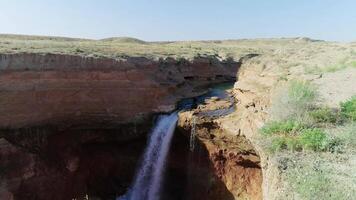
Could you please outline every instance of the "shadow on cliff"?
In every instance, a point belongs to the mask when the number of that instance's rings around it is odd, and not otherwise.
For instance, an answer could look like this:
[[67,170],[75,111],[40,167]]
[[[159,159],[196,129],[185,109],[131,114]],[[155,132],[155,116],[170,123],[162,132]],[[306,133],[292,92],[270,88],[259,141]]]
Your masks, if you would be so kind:
[[[51,133],[44,131],[31,131],[17,135],[11,134],[5,139],[0,140],[0,162],[5,170],[2,178],[8,182],[6,190],[2,195],[0,191],[0,197],[7,196],[1,199],[17,199],[40,200],[50,199],[54,200],[71,199],[85,199],[85,195],[102,200],[112,200],[126,192],[131,183],[135,173],[137,165],[141,157],[146,144],[145,138],[132,139],[128,134],[126,140],[120,132],[133,132],[128,128],[121,130],[110,131],[106,130],[70,130]],[[207,151],[203,145],[197,145],[194,152],[189,151],[189,139],[182,134],[175,133],[167,163],[166,178],[162,188],[162,200],[213,200],[217,199],[226,200],[234,200],[233,196],[228,190],[225,185],[215,173]],[[142,132],[146,128],[142,127]]]
[[[146,142],[144,138],[138,138],[134,139],[129,135],[120,134],[120,132],[134,132],[129,128],[109,130],[69,130],[50,133],[50,131],[35,131],[27,131],[17,135],[13,133],[7,135],[6,139],[0,139],[0,159],[1,169],[6,169],[0,173],[2,181],[6,181],[6,187],[0,191],[0,199],[5,200],[11,199],[42,200],[56,200],[71,199],[84,200],[86,195],[93,198],[104,200],[114,199],[118,195],[125,193],[131,183],[135,172],[135,168],[144,149]],[[141,131],[147,131],[150,126],[145,127],[141,127]]]
[[218,176],[215,172],[213,165],[210,160],[208,152],[204,145],[197,143],[193,151],[190,150],[189,143],[189,138],[186,137],[177,130],[173,139],[168,162],[166,174],[166,178],[164,183],[162,199],[165,200],[217,200],[215,199],[224,200],[234,200],[234,196],[227,188],[224,182]]

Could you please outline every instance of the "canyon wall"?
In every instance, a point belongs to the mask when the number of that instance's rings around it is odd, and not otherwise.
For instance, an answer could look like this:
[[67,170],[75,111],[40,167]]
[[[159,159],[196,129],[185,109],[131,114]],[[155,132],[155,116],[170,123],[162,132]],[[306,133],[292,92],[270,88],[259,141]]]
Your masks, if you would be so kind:
[[145,137],[153,125],[154,115],[175,109],[177,102],[181,99],[199,95],[205,92],[210,85],[235,80],[240,63],[231,61],[222,61],[212,58],[196,58],[190,61],[182,59],[176,60],[170,58],[157,60],[152,60],[145,58],[129,58],[122,60],[50,54],[36,54],[22,53],[0,55],[0,144],[0,199],[40,199],[84,199],[86,194],[101,199],[113,198],[117,195],[123,194],[131,183],[135,168],[145,146]]
[[285,186],[285,182],[281,177],[281,170],[284,166],[280,166],[275,158],[271,158],[268,148],[265,144],[265,139],[259,131],[268,118],[268,110],[279,87],[285,82],[280,79],[280,74],[274,70],[276,69],[273,63],[268,55],[262,55],[245,61],[239,70],[238,77],[238,81],[234,84],[233,94],[236,100],[236,112],[227,118],[222,118],[217,120],[222,130],[231,137],[238,136],[242,136],[246,138],[254,148],[259,157],[260,162],[259,165],[262,171],[262,199],[289,199],[288,195],[290,191],[288,192]]
[[235,136],[228,133],[214,120],[207,118],[202,118],[194,116],[197,111],[194,112],[181,113],[179,126],[188,137],[191,133],[191,117],[195,117],[195,131],[196,143],[192,155],[194,159],[189,162],[191,169],[190,182],[192,182],[188,191],[189,199],[195,200],[202,199],[214,200],[215,199],[234,200],[241,199],[262,200],[262,183],[263,179],[262,175],[261,162],[260,158],[254,147],[246,137],[242,135]]
[[218,178],[225,186],[225,194],[229,194],[231,199],[282,199],[289,198],[285,183],[281,176],[281,171],[283,168],[275,158],[271,158],[269,152],[264,143],[264,137],[258,132],[268,118],[268,109],[273,99],[273,95],[281,84],[278,73],[273,72],[274,68],[266,68],[266,63],[260,61],[264,59],[268,60],[268,56],[259,56],[254,58],[245,59],[238,72],[238,79],[233,88],[229,93],[236,100],[233,104],[235,108],[234,111],[225,116],[211,117],[208,113],[215,113],[211,110],[218,110],[225,107],[226,101],[222,99],[214,99],[205,102],[205,105],[191,111],[182,113],[180,117],[179,126],[187,130],[188,138],[194,123],[196,123],[196,138],[204,147],[207,151],[207,157],[209,157],[209,164]]
[[146,118],[155,113],[172,111],[179,99],[195,96],[204,92],[204,88],[210,84],[236,80],[236,72],[241,63],[230,61],[222,61],[212,58],[196,58],[191,61],[183,59],[177,60],[170,58],[155,60],[144,58],[128,58],[124,60],[118,60],[107,58],[98,58],[67,55],[23,53],[19,54],[0,54],[0,113],[0,128],[19,128],[40,125],[58,125],[68,127],[75,126],[79,127],[98,126],[106,126],[131,122]]
[[[168,59],[152,60],[145,58],[129,58],[121,60],[50,54],[23,54],[0,55],[0,110],[3,114],[0,118],[0,160],[4,169],[1,174],[0,198],[5,199],[65,199],[72,198],[83,199],[86,194],[101,199],[111,198],[124,193],[131,183],[135,168],[145,145],[145,138],[152,125],[155,114],[173,110],[179,100],[200,95],[211,85],[236,80],[236,74],[239,69],[239,79],[230,95],[236,100],[232,103],[236,110],[227,116],[211,118],[204,116],[204,108],[200,107],[191,111],[181,113],[177,134],[184,137],[183,142],[173,143],[172,156],[167,165],[170,174],[168,180],[191,184],[181,188],[169,183],[166,196],[169,200],[171,192],[185,199],[273,199],[278,183],[277,168],[273,166],[256,138],[259,129],[266,119],[266,110],[270,100],[270,91],[275,83],[276,77],[265,76],[263,66],[259,67],[246,61],[257,55],[249,55],[239,62],[227,61],[220,61],[214,58],[196,58],[192,61]],[[200,151],[189,152],[187,144],[192,127],[192,116],[197,118],[196,127],[197,147]],[[214,100],[209,103],[216,110],[224,107],[224,102]],[[241,62],[245,62],[240,71]],[[177,191],[186,192],[182,194]]]

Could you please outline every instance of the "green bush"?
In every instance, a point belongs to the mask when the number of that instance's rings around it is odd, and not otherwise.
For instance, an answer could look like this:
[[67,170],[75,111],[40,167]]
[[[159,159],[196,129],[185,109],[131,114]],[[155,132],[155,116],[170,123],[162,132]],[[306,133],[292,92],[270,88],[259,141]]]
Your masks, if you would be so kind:
[[353,96],[351,99],[345,102],[343,102],[340,104],[341,110],[341,114],[345,119],[353,121],[356,121],[356,96]]
[[314,101],[316,97],[316,90],[314,86],[310,83],[305,81],[292,81],[289,86],[288,90],[288,94],[290,102],[290,103],[294,103],[295,105],[305,107],[309,107],[310,105],[310,103],[314,102]]
[[283,150],[299,151],[303,150],[324,151],[337,152],[341,152],[341,140],[337,138],[331,138],[326,136],[325,132],[320,129],[313,128],[313,129],[311,128],[300,131],[299,135],[293,136],[284,135],[280,136],[275,136],[272,140],[271,146],[269,147],[272,152],[275,152]]
[[[317,95],[316,88],[308,82],[300,81],[291,81],[287,89],[280,93],[279,97],[273,102],[271,110],[271,117],[274,121],[265,124],[261,129],[262,134],[270,137],[269,149],[274,152],[284,150],[298,151],[303,150],[342,152],[342,147],[346,140],[341,140],[340,136],[334,137],[328,131],[328,134],[324,133],[331,127],[324,125],[340,125],[344,120],[339,116],[344,116],[344,118],[356,121],[356,96],[348,101],[341,104],[341,111],[336,110],[326,107],[316,108],[316,101]],[[314,127],[323,127],[323,130]]]
[[305,117],[305,114],[314,106],[317,95],[316,89],[311,83],[303,81],[298,81],[294,80],[294,81],[289,82],[288,86],[279,91],[276,99],[274,99],[270,110],[271,115],[273,120],[283,120],[294,119],[299,120]]
[[278,137],[273,139],[271,144],[270,149],[273,152],[277,152],[287,148],[287,142],[285,137]]
[[77,48],[76,47],[75,52],[80,53],[84,53],[84,50],[80,49],[81,48]]
[[317,123],[333,123],[333,124],[337,122],[338,120],[338,112],[331,109],[332,108],[325,107],[324,108],[320,108],[309,112],[309,114],[313,121]]
[[275,121],[268,123],[264,126],[263,126],[261,130],[263,134],[267,135],[278,134],[291,135],[297,132],[303,128],[302,124],[298,122],[295,120],[287,120],[285,121]]
[[303,146],[303,149],[310,149],[316,151],[320,151],[325,149],[327,145],[327,139],[326,135],[322,130],[318,129],[306,129],[302,131],[300,137],[300,141]]
[[297,138],[288,138],[286,141],[287,148],[288,150],[297,151],[302,150],[303,147],[300,141],[299,137],[295,137]]
[[294,137],[283,136],[279,137],[273,138],[270,148],[271,151],[274,152],[280,151],[285,149],[289,150],[296,151],[302,150],[302,145],[300,141],[299,137]]
[[353,61],[350,63],[351,67],[352,67],[356,68],[356,61]]

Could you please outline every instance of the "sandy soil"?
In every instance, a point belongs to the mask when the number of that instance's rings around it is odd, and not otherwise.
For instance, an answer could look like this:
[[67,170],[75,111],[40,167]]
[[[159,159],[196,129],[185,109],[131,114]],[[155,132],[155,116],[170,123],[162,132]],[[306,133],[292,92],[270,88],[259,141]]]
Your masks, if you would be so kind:
[[318,85],[318,90],[321,97],[321,101],[326,103],[328,105],[334,107],[338,107],[340,102],[344,101],[348,99],[354,95],[356,95],[356,68],[348,68],[343,70],[331,73],[324,73],[321,78],[314,80],[314,83]]

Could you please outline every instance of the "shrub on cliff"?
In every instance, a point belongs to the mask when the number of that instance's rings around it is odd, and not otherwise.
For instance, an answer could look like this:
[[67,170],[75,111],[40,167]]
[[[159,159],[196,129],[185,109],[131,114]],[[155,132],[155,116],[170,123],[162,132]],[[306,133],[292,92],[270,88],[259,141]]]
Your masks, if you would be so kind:
[[315,86],[308,82],[295,80],[289,83],[286,87],[282,89],[274,100],[270,110],[272,118],[276,120],[286,120],[291,119],[302,120],[306,117],[306,113],[314,107],[317,96],[317,92]]
[[341,110],[341,115],[347,120],[356,121],[356,96],[353,96],[350,100],[343,102],[340,104]]
[[298,151],[305,150],[321,151],[328,150],[335,147],[335,143],[332,138],[328,138],[324,131],[320,129],[311,128],[307,128],[299,131],[294,134],[282,135],[278,135],[273,136],[272,141],[269,149],[273,152],[284,150]]
[[305,81],[299,81],[293,80],[289,85],[288,92],[288,96],[291,104],[296,104],[294,105],[301,106],[307,108],[312,104],[316,97],[316,90],[314,86],[310,83]]
[[[320,151],[333,151],[339,143],[334,138],[330,137],[321,129],[314,128],[316,127],[325,127],[325,124],[335,125],[336,123],[340,121],[339,113],[327,107],[316,108],[317,92],[316,87],[310,83],[305,81],[295,81],[290,82],[285,89],[281,91],[277,98],[272,105],[271,112],[271,118],[274,120],[265,124],[261,129],[262,134],[270,137],[271,142],[269,147],[273,152],[283,150],[283,149],[295,151],[307,150]],[[345,107],[350,107],[349,105]]]
[[339,116],[339,114],[337,110],[332,110],[331,108],[325,107],[321,107],[323,108],[318,108],[313,110],[309,112],[309,116],[310,116],[314,123],[329,123],[334,124],[340,121]]
[[319,129],[306,129],[302,131],[299,140],[303,147],[303,149],[308,149],[312,150],[317,151],[325,150],[328,144],[327,138],[325,132]]
[[270,148],[268,149],[273,152],[277,152],[282,150],[301,151],[303,148],[301,143],[298,137],[286,136],[281,136],[273,138]]
[[338,136],[339,142],[347,148],[352,149],[356,149],[356,122],[353,122],[349,123],[344,126],[340,127],[337,129],[332,131],[334,135]]
[[297,121],[295,120],[286,120],[284,121],[273,121],[268,123],[264,126],[263,126],[261,130],[263,134],[267,135],[278,134],[290,135],[297,132],[303,128],[303,125]]
[[[318,107],[316,103],[317,93],[315,86],[308,82],[304,81],[291,81],[279,94],[277,98],[273,101],[270,112],[272,121],[267,123],[261,128],[261,132],[269,142],[268,147],[273,152],[284,150],[298,151],[305,150],[319,151],[342,152],[349,147],[354,148],[356,145],[355,139],[356,105],[356,95],[344,102],[340,103],[340,109],[332,109],[328,107]],[[336,130],[341,130],[338,134]]]

